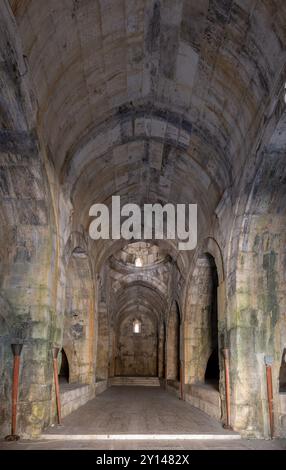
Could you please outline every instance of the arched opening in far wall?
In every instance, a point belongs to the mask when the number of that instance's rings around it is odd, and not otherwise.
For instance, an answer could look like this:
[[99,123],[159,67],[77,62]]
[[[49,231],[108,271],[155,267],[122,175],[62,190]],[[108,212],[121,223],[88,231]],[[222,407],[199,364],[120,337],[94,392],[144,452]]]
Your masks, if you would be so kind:
[[211,352],[208,359],[205,371],[204,382],[212,386],[217,390],[219,390],[219,380],[220,376],[219,363],[218,335],[218,308],[217,299],[218,279],[218,275],[215,260],[210,254],[206,254],[206,257],[209,262],[210,270],[210,292],[209,315],[209,334],[210,348]]
[[286,347],[283,351],[279,373],[279,393],[286,393]]
[[60,383],[69,383],[69,365],[67,356],[63,348],[61,351],[61,364],[59,374],[59,379]]

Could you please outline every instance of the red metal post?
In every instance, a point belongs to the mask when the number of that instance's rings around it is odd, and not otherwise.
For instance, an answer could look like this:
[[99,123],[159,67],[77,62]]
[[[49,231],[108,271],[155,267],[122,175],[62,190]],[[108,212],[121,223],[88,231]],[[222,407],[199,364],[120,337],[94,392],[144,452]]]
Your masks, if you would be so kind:
[[54,347],[53,350],[53,364],[54,376],[55,388],[56,398],[57,408],[58,424],[61,425],[61,411],[60,392],[59,388],[58,371],[58,366],[57,361],[59,350],[59,348],[58,347]]
[[21,352],[22,350],[23,344],[12,344],[11,346],[13,354],[13,370],[12,393],[12,410],[11,431],[11,435],[6,436],[5,439],[8,441],[20,440],[20,436],[16,434],[17,428],[17,413],[18,401],[19,381],[20,359]]
[[267,387],[268,405],[269,417],[269,421],[270,435],[271,439],[273,438],[274,434],[274,421],[273,400],[273,395],[272,374],[272,365],[273,359],[269,356],[265,356],[266,373]]

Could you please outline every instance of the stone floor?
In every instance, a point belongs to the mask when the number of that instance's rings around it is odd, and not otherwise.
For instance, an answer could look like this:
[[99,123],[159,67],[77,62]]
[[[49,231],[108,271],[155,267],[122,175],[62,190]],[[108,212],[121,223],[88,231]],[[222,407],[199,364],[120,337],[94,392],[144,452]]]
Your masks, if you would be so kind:
[[89,450],[176,450],[282,450],[286,451],[286,440],[275,440],[271,441],[257,440],[250,440],[240,439],[242,440],[224,441],[212,441],[207,440],[201,441],[158,441],[154,442],[148,441],[72,441],[20,441],[17,443],[12,443],[0,442],[0,450]]
[[[45,431],[45,441],[20,441],[16,443],[0,442],[0,449],[105,449],[109,450],[128,449],[164,449],[188,449],[192,450],[215,449],[286,449],[286,440],[275,440],[271,441],[238,439],[234,440],[226,440],[235,434],[223,429],[219,423],[201,411],[180,400],[175,396],[161,388],[147,387],[124,387],[112,387],[74,412],[64,419],[62,427],[54,426]],[[147,440],[141,441],[89,440],[87,435],[127,434],[198,434],[202,435],[227,436],[219,441],[206,439],[193,441],[185,440]],[[49,440],[49,435],[55,434],[63,437],[56,441]],[[83,436],[88,438],[84,441],[79,438]],[[72,436],[74,440],[66,440]]]
[[233,433],[223,429],[222,425],[201,411],[180,400],[174,395],[167,392],[161,387],[147,387],[122,386],[110,388],[65,418],[63,422],[64,426],[60,427],[49,428],[44,434],[76,434],[80,435],[93,434],[120,434],[124,433],[133,434],[217,434],[233,435]]

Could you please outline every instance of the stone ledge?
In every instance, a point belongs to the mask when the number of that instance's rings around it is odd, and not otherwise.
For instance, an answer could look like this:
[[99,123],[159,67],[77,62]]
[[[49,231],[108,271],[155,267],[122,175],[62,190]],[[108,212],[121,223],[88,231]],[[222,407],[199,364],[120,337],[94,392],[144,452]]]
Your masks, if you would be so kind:
[[88,385],[80,384],[75,384],[74,386],[65,388],[66,389],[61,390],[60,394],[61,398],[61,413],[63,418],[65,417],[95,397],[95,385],[93,384]]
[[95,396],[96,396],[104,392],[108,387],[108,383],[107,378],[106,380],[102,380],[95,383]]
[[280,393],[279,396],[280,405],[280,409],[279,424],[280,424],[281,432],[282,437],[286,436],[286,393]]
[[221,420],[221,401],[220,396],[218,391],[204,384],[192,384],[185,387],[185,400],[192,405],[200,409],[206,413],[210,416],[219,421]]
[[285,414],[286,416],[286,393],[281,393],[279,394],[280,408],[281,414],[283,415]]
[[159,387],[160,385],[159,378],[157,377],[143,377],[137,376],[133,377],[121,376],[114,376],[116,377],[109,378],[108,384],[111,386],[154,386]]

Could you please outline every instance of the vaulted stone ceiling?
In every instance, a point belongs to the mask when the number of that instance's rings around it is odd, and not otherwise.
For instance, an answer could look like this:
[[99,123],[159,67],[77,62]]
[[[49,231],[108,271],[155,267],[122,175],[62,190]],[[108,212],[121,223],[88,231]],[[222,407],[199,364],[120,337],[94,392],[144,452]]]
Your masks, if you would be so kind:
[[277,81],[284,65],[283,45],[286,41],[285,23],[286,1],[227,0],[132,0],[36,0],[10,0],[20,30],[24,53],[33,80],[35,97],[38,104],[37,124],[41,127],[47,149],[67,194],[73,202],[76,223],[87,226],[89,208],[93,202],[110,202],[111,195],[118,194],[125,200],[141,203],[167,201],[199,204],[200,233],[207,232],[214,211],[224,191],[240,178],[243,166],[271,101],[283,84]]
[[155,264],[163,262],[166,258],[166,254],[155,244],[143,242],[135,242],[127,245],[114,256],[115,260],[121,264],[125,265],[127,267],[148,267]]
[[[170,285],[173,273],[171,266],[171,258],[161,249],[158,246],[141,242],[128,245],[109,259],[109,297],[114,304],[111,308],[118,316],[123,311],[133,310],[135,312],[140,309],[149,307],[159,318],[164,316],[171,298],[170,294],[171,290]],[[135,260],[139,257],[143,264],[140,268],[135,266]]]

